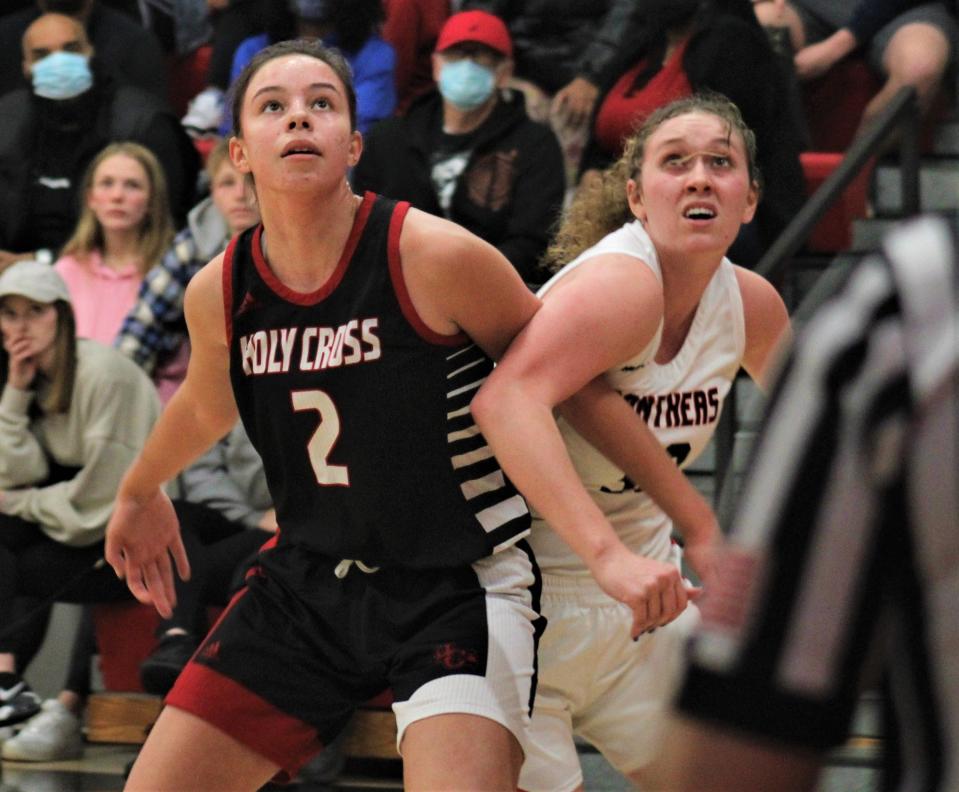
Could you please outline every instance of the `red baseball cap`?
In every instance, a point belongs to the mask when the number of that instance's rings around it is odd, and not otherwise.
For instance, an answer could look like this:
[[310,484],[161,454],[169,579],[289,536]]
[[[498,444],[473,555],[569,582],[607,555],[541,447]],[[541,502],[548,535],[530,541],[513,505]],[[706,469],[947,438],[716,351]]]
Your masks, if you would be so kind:
[[485,45],[507,57],[511,57],[513,50],[510,35],[505,24],[499,17],[481,10],[472,10],[458,13],[449,17],[440,31],[435,49],[436,52],[442,52],[451,47],[464,42],[475,42]]

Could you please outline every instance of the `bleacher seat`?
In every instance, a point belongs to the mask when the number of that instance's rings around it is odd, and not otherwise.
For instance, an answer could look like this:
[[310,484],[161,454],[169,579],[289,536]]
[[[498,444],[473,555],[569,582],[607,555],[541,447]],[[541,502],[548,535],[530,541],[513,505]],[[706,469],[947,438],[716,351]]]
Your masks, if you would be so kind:
[[[868,192],[873,165],[869,163],[846,189],[813,229],[806,243],[806,251],[813,253],[833,253],[849,249],[852,243],[852,231],[853,221],[866,216]],[[800,156],[804,176],[807,197],[811,196],[838,167],[844,156],[841,152],[803,152]]]
[[97,604],[93,607],[96,638],[99,653],[99,664],[104,686],[107,691],[143,692],[139,677],[139,666],[156,644],[155,632],[159,624],[159,616],[153,608],[136,602]]
[[847,58],[835,65],[826,75],[803,84],[803,103],[812,143],[812,150],[819,152],[844,152],[852,141],[865,107],[882,86],[879,78],[873,73],[864,60],[857,58]]
[[[804,174],[807,197],[811,195],[839,165],[856,132],[864,109],[882,85],[863,60],[849,57],[836,65],[824,76],[803,85],[803,103],[814,150],[801,153],[800,159]],[[806,245],[807,251],[813,253],[832,253],[848,249],[852,242],[852,225],[854,220],[866,216],[869,186],[873,165],[869,164],[847,188],[813,230]]]

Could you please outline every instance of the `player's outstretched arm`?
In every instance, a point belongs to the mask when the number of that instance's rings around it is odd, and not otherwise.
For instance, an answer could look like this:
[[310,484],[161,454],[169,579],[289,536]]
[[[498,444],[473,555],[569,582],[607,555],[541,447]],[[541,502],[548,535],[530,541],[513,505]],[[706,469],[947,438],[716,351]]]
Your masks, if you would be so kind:
[[229,363],[221,283],[222,257],[218,257],[197,274],[188,287],[185,300],[185,312],[191,340],[191,357],[186,378],[163,412],[140,454],[126,474],[119,489],[115,509],[107,528],[106,558],[118,576],[126,579],[131,591],[139,601],[154,605],[162,616],[170,617],[174,603],[173,562],[181,578],[189,577],[189,566],[172,506],[161,487],[226,433],[235,423],[237,414],[229,379]]

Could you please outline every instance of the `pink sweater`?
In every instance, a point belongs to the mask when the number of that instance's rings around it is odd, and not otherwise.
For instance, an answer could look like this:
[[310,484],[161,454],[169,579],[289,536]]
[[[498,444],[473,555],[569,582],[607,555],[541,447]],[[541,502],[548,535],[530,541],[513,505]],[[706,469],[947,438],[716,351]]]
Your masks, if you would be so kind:
[[94,251],[86,261],[80,261],[73,256],[63,256],[54,265],[67,284],[76,318],[78,336],[95,340],[108,346],[112,346],[124,319],[135,304],[143,276],[135,267],[131,265],[116,271],[104,265],[99,251]]

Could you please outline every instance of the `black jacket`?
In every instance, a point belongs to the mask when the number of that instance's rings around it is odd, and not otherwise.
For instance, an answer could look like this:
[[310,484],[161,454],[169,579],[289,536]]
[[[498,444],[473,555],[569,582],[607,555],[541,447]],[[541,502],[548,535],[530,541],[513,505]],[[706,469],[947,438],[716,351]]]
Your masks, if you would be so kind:
[[[738,106],[746,123],[756,135],[758,153],[757,160],[763,179],[763,192],[754,222],[761,249],[767,248],[799,210],[805,199],[804,177],[799,160],[801,145],[801,130],[792,116],[789,102],[787,76],[761,27],[734,15],[720,14],[691,35],[683,60],[684,71],[694,91],[708,90],[724,94]],[[626,70],[633,67],[645,54],[641,48],[634,47],[621,52],[615,77],[604,87],[597,104],[597,109],[605,94]],[[591,137],[584,153],[581,170],[606,167],[610,162]],[[743,260],[737,263],[756,263]]]
[[629,46],[628,37],[634,30],[634,18],[640,5],[639,0],[463,0],[462,9],[481,9],[497,15],[507,23],[513,41],[516,76],[531,81],[549,94],[555,93],[578,75],[599,86],[608,76],[608,66],[622,47]]
[[[565,188],[562,152],[551,128],[529,120],[520,93],[506,90],[486,121],[476,131],[468,164],[459,178],[451,202],[451,219],[498,248],[527,282],[535,282],[537,261],[542,256],[562,204]],[[375,127],[365,141],[363,154],[351,177],[356,192],[371,190],[391,198],[408,201],[415,207],[439,216],[444,216],[431,177],[431,152],[442,125],[442,98],[434,91],[412,106],[406,116],[386,119]]]
[[[115,86],[104,78],[97,78],[93,88],[76,99],[59,102],[37,97],[28,89],[17,89],[0,97],[0,207],[0,249],[23,253],[43,247],[57,250],[72,232],[78,216],[80,199],[78,192],[86,168],[98,151],[109,143],[128,140],[142,144],[156,155],[166,176],[174,220],[181,225],[193,203],[199,162],[197,152],[174,114],[157,97],[128,85]],[[60,184],[54,191],[39,183],[43,178],[49,186],[50,178]],[[42,225],[36,222],[39,212],[45,217]]]

